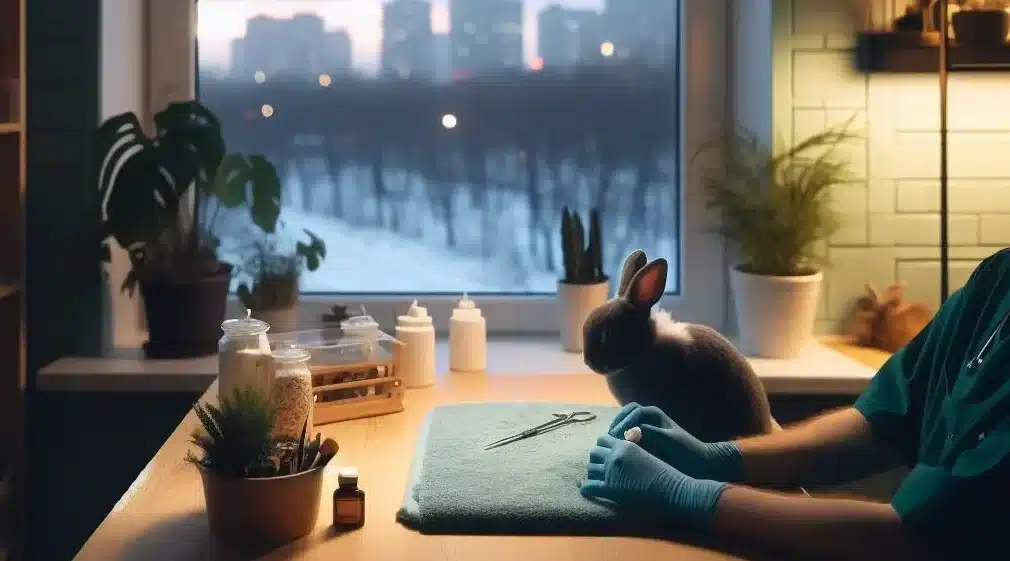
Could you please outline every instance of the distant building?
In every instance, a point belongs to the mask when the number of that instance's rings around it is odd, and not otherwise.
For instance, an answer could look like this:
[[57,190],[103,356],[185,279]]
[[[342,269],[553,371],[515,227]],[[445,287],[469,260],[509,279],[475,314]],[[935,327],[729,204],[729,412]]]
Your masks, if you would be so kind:
[[521,69],[523,65],[523,29],[522,4],[520,0],[450,0],[450,66],[453,78],[462,78],[479,74],[488,74],[507,69]]
[[581,64],[591,64],[602,59],[601,46],[603,40],[601,27],[602,17],[600,13],[592,10],[570,9],[555,5],[551,5],[538,13],[538,56],[544,68],[571,68]]
[[434,57],[435,77],[436,81],[442,82],[446,82],[451,79],[452,71],[450,58],[451,56],[451,44],[449,34],[433,34],[433,49]]
[[435,76],[435,58],[433,34],[431,28],[431,4],[425,0],[394,0],[382,6],[381,74],[390,78],[432,80]]
[[613,43],[613,56],[618,59],[628,59],[655,65],[666,65],[673,64],[676,53],[676,43],[678,39],[677,18],[677,2],[658,2],[654,0],[606,0],[602,21],[603,40]]
[[250,79],[260,71],[267,77],[308,78],[324,73],[337,74],[349,72],[351,64],[351,48],[349,35],[343,30],[325,31],[322,18],[313,14],[298,14],[288,20],[259,15],[247,20],[245,36],[231,41],[230,73],[239,78]]

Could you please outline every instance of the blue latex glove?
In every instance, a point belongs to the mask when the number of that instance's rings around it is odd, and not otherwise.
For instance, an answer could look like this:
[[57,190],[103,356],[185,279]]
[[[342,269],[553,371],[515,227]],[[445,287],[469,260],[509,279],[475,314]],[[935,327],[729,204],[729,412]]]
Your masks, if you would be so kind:
[[599,438],[597,446],[591,449],[587,480],[582,483],[581,492],[585,497],[592,499],[604,499],[638,510],[648,510],[650,514],[666,515],[673,521],[705,529],[710,526],[718,500],[727,483],[691,478],[652,455],[634,443],[606,435]]
[[691,477],[729,482],[739,482],[743,476],[743,461],[738,446],[733,442],[703,443],[683,429],[660,409],[653,406],[644,406],[633,402],[624,406],[612,420],[608,434],[613,437],[623,440],[625,431],[638,425],[642,432],[642,437],[638,444],[645,450]]

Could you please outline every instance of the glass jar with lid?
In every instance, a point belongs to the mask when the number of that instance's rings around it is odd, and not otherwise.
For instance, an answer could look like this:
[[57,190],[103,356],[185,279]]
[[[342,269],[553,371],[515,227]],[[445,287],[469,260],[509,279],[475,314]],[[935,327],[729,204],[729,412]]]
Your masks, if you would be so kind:
[[303,426],[307,436],[312,434],[314,397],[311,371],[309,366],[310,352],[296,346],[287,346],[272,351],[273,379],[271,383],[271,398],[277,414],[274,426],[274,436],[297,440],[301,438]]
[[251,312],[247,310],[247,317],[240,319],[232,319],[224,321],[221,326],[223,334],[218,343],[219,361],[218,390],[219,396],[231,396],[236,389],[249,387],[262,393],[265,398],[270,395],[271,371],[271,351],[267,333],[271,327],[268,323],[251,317]]

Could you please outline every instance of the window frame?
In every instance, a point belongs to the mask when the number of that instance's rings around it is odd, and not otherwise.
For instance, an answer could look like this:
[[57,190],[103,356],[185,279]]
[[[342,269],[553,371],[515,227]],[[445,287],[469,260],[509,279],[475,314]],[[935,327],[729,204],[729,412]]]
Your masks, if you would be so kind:
[[[718,165],[715,154],[691,161],[701,144],[724,133],[729,114],[728,61],[728,0],[680,0],[681,77],[679,81],[681,148],[678,184],[684,186],[679,204],[681,231],[679,264],[681,285],[680,294],[667,294],[659,304],[679,320],[701,323],[723,330],[728,318],[728,265],[725,242],[712,230],[716,224],[714,214],[706,210],[699,165]],[[147,20],[148,54],[147,80],[148,104],[151,115],[170,101],[194,98],[196,86],[196,2],[180,2],[176,0],[148,0]],[[320,316],[337,303],[362,304],[385,327],[391,326],[397,314],[402,314],[415,298],[427,308],[438,330],[444,331],[458,296],[414,294],[382,296],[342,293],[326,295],[304,294],[300,298],[299,323],[307,327],[318,325]],[[487,319],[488,333],[494,335],[543,335],[557,333],[559,324],[556,298],[552,295],[498,296],[474,296]],[[229,315],[236,316],[244,313],[234,295],[229,302]],[[117,324],[117,341],[143,339],[141,334],[121,334]],[[611,271],[611,291],[618,281],[619,271]],[[123,328],[141,329],[134,325]]]

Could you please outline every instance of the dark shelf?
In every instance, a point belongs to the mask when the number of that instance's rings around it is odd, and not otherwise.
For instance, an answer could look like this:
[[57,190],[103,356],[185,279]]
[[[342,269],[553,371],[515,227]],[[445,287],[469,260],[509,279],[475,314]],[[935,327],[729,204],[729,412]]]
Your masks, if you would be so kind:
[[[917,33],[902,33],[880,32],[859,34],[856,47],[856,68],[863,72],[880,73],[936,73],[939,69],[939,46],[922,44]],[[1010,45],[984,47],[952,44],[948,50],[949,69],[953,72],[1010,72]]]

